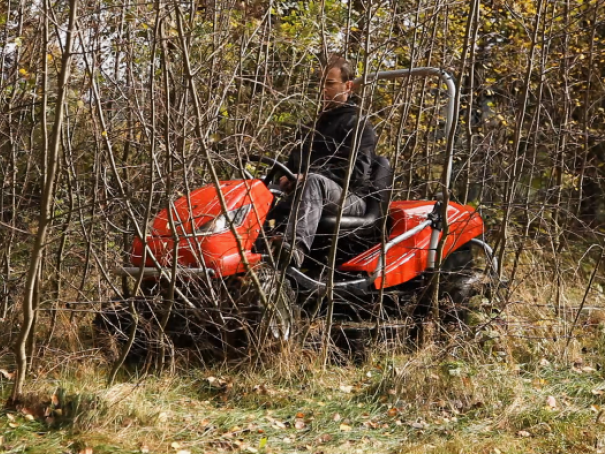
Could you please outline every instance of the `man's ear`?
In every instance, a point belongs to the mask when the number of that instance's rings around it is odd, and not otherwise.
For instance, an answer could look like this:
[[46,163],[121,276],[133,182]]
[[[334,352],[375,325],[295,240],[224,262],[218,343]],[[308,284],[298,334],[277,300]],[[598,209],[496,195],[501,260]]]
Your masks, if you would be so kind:
[[353,81],[350,80],[346,82],[345,85],[347,92],[348,93],[352,93],[353,89]]

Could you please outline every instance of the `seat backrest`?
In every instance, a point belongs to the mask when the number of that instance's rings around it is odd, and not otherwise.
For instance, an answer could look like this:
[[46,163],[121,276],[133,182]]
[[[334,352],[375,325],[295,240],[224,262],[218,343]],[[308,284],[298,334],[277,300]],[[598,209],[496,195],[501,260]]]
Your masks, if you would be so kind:
[[[382,225],[378,221],[386,215],[390,198],[391,186],[393,172],[387,159],[383,157],[374,155],[372,160],[371,171],[371,179],[370,183],[371,189],[369,195],[365,196],[366,208],[363,216],[342,216],[340,226],[340,231],[353,230],[358,232],[362,229],[374,230]],[[318,232],[333,232],[336,227],[336,216],[332,214],[323,213],[318,228]]]
[[383,217],[387,213],[390,197],[393,172],[388,159],[382,156],[374,155],[373,157],[371,171],[371,192],[366,198],[366,204],[365,217],[377,219]]

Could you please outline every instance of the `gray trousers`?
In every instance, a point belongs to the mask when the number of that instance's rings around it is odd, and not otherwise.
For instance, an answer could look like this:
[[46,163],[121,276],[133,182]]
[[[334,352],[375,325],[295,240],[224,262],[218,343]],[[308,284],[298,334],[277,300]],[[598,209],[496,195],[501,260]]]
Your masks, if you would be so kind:
[[[299,206],[292,206],[285,233],[284,240],[291,244],[303,245],[309,251],[314,240],[322,213],[325,212],[336,215],[338,211],[343,189],[340,185],[328,178],[317,174],[309,174],[303,187]],[[354,194],[349,193],[345,199],[343,215],[354,216],[364,216],[366,205],[364,200]],[[301,191],[300,186],[296,190]]]

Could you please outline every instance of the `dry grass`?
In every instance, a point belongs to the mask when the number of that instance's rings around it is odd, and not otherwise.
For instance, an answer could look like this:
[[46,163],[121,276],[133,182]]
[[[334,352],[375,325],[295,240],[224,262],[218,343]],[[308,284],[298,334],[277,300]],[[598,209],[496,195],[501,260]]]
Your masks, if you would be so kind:
[[[466,333],[450,332],[416,352],[401,350],[376,350],[362,366],[321,366],[317,353],[294,347],[270,357],[270,361],[233,367],[224,365],[201,367],[180,356],[172,373],[145,373],[132,369],[122,372],[116,385],[106,388],[108,365],[99,351],[87,347],[93,334],[81,318],[79,326],[70,325],[64,316],[59,319],[57,342],[36,359],[33,376],[27,385],[27,401],[21,409],[0,413],[0,453],[81,453],[89,446],[96,453],[175,453],[258,452],[269,453],[486,453],[605,453],[605,390],[602,360],[605,349],[605,308],[600,293],[591,294],[590,304],[572,332],[575,311],[583,294],[580,275],[566,282],[561,306],[552,305],[553,283],[546,274],[528,273],[517,280],[518,287],[496,323],[480,324]],[[6,400],[11,382],[0,377],[0,394]],[[11,368],[11,355],[0,353],[0,368]],[[523,257],[523,266],[533,266],[533,257]],[[483,321],[496,313],[480,315]]]
[[[20,412],[5,412],[0,418],[4,452],[82,452],[84,447],[92,447],[94,453],[125,452],[169,452],[188,451],[192,453],[237,452],[355,452],[456,453],[599,452],[605,433],[599,414],[605,398],[602,374],[595,362],[602,350],[602,333],[596,328],[578,363],[558,362],[537,354],[524,363],[517,362],[516,351],[528,352],[517,338],[498,338],[497,353],[480,342],[457,339],[428,346],[412,355],[377,355],[361,367],[330,367],[323,371],[312,355],[283,357],[271,367],[234,371],[222,366],[209,369],[190,368],[182,362],[176,374],[137,376],[135,370],[123,375],[120,383],[106,389],[106,367],[91,355],[88,359],[62,358],[63,367],[50,368],[51,362],[40,364],[40,372],[28,385],[28,401]],[[5,398],[9,388],[5,379],[0,386]]]

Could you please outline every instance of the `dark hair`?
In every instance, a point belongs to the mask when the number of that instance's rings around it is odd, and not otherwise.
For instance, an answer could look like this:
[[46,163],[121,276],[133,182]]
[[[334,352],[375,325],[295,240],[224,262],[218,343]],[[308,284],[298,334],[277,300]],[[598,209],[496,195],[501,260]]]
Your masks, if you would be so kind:
[[330,54],[328,58],[325,68],[326,72],[333,68],[337,68],[341,70],[341,75],[343,82],[347,82],[354,79],[355,73],[352,69],[350,64],[348,60],[341,56],[337,54]]

